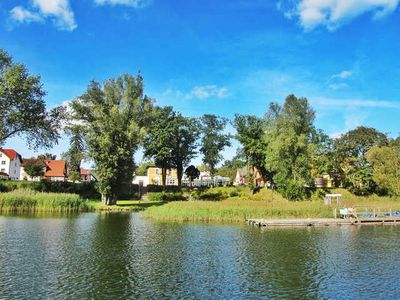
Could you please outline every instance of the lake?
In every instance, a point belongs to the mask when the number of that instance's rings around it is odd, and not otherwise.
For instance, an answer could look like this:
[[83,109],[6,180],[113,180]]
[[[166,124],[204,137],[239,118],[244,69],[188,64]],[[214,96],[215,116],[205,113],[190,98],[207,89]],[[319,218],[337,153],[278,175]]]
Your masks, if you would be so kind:
[[389,299],[400,298],[400,283],[398,271],[400,267],[400,226],[349,226],[337,227],[261,229],[243,225],[189,224],[155,222],[144,219],[135,213],[85,213],[76,215],[0,216],[0,299],[68,298],[73,299],[93,298],[100,299],[174,298],[199,299],[244,299],[293,298],[297,299],[326,298],[348,299],[353,298]]

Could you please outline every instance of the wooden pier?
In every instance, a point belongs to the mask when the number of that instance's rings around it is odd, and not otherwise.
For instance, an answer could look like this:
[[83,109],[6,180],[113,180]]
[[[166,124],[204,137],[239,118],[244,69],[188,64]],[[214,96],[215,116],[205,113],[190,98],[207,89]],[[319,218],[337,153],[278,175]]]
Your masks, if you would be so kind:
[[267,227],[286,226],[290,227],[303,226],[320,226],[343,225],[355,225],[378,224],[396,224],[400,225],[400,217],[376,217],[374,218],[350,218],[346,219],[332,218],[319,218],[297,219],[250,219],[245,221],[250,225],[261,227]]

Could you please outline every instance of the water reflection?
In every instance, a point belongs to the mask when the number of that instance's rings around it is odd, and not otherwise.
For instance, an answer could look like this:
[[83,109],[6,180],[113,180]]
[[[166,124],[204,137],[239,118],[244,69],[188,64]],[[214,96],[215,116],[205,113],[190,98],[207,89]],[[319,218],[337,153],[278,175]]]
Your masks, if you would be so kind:
[[396,273],[400,265],[399,242],[400,226],[353,226],[310,228],[278,228],[263,230],[246,226],[162,223],[145,220],[136,214],[118,213],[99,214],[87,213],[64,218],[47,216],[41,218],[0,216],[0,298],[69,298],[74,299],[95,298],[106,299],[169,298],[236,299],[295,298],[299,299],[320,298],[400,298]]

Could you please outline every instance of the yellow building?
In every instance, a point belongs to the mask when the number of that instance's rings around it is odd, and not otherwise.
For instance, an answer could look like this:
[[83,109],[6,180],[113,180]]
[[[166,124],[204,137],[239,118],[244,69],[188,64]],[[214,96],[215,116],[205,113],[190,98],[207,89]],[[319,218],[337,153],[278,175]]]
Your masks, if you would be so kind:
[[[148,181],[150,185],[162,185],[162,168],[161,168],[154,166],[150,166],[148,167],[147,168],[147,173]],[[166,172],[166,185],[173,185],[177,186],[178,184],[177,172],[176,169],[167,169]]]

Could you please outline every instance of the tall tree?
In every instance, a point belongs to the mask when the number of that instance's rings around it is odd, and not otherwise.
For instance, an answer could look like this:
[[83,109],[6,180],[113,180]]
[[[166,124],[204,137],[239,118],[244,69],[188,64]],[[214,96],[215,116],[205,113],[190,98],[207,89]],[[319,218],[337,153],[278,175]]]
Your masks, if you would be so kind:
[[56,160],[57,157],[58,156],[50,153],[46,153],[38,155],[38,159],[43,160]]
[[55,108],[47,112],[45,102],[43,98],[46,94],[43,89],[39,76],[33,76],[29,74],[27,68],[21,64],[14,63],[11,58],[7,53],[0,49],[0,146],[4,144],[7,139],[16,136],[24,136],[28,145],[34,148],[40,147],[49,148],[56,143],[60,136],[59,131],[61,122],[64,117],[65,110],[61,107]]
[[173,159],[171,142],[174,137],[174,133],[173,124],[176,114],[171,107],[156,107],[153,114],[150,126],[144,140],[144,155],[145,157],[153,160],[156,165],[162,169],[162,184],[164,188],[166,184],[166,170],[173,167]]
[[200,172],[194,165],[190,165],[190,166],[186,168],[185,173],[185,175],[189,178],[190,182],[190,188],[192,185],[193,180],[200,176]]
[[312,185],[313,180],[311,174],[312,157],[314,149],[313,141],[316,130],[313,124],[315,116],[314,110],[310,107],[306,98],[297,98],[293,95],[289,95],[286,99],[283,107],[273,103],[266,115],[266,122],[267,126],[264,135],[268,147],[265,148],[266,154],[266,168],[270,170],[274,173],[273,179],[278,190],[287,198],[291,200],[300,200],[307,196],[307,186]]
[[155,114],[144,143],[145,152],[145,156],[154,160],[157,166],[162,167],[162,182],[164,187],[166,182],[166,169],[175,167],[177,170],[178,184],[180,187],[184,168],[196,154],[195,150],[197,146],[196,142],[199,135],[199,127],[196,120],[192,118],[185,118],[180,114],[173,111],[172,107],[165,107],[163,108],[158,108]]
[[227,146],[231,145],[230,139],[232,135],[223,133],[223,129],[224,130],[227,123],[227,119],[215,116],[215,115],[206,114],[201,117],[202,133],[201,146],[200,151],[203,155],[203,163],[208,166],[210,171],[211,175],[214,175],[216,170],[216,165],[222,160],[222,156],[220,152]]
[[33,178],[35,177],[39,177],[43,176],[45,169],[46,166],[42,160],[38,159],[28,159],[24,165],[24,170],[26,174]]
[[383,146],[388,145],[389,141],[386,135],[373,128],[360,126],[355,129],[350,131],[338,138],[334,142],[334,146],[336,158],[340,163],[340,166],[343,172],[343,185],[347,187],[355,193],[358,194],[365,195],[374,192],[375,184],[372,177],[373,170],[371,165],[368,161],[366,155],[371,148],[375,146]]
[[381,147],[373,146],[367,154],[367,160],[372,164],[373,168],[373,179],[379,187],[381,189],[387,190],[390,195],[395,196],[400,196],[400,146],[393,144],[394,145]]
[[143,95],[143,78],[139,75],[135,77],[128,74],[108,80],[102,85],[97,82],[92,82],[87,89],[86,93],[74,100],[72,104],[75,119],[79,120],[83,123],[84,133],[86,138],[89,157],[96,163],[96,172],[99,178],[98,187],[99,191],[102,195],[103,204],[110,205],[115,204],[118,193],[124,185],[131,184],[134,170],[134,153],[138,148],[145,132],[145,128],[148,123],[148,117],[152,107],[152,100]]
[[255,116],[250,116],[240,115],[236,114],[234,121],[234,125],[237,131],[236,138],[243,146],[243,152],[249,165],[256,168],[258,170],[265,181],[272,179],[272,173],[268,171],[265,165],[266,161],[266,154],[265,149],[267,146],[266,141],[263,137],[265,132],[266,125],[264,120]]
[[85,129],[80,125],[74,125],[67,127],[65,131],[67,132],[70,138],[69,143],[70,147],[67,152],[63,153],[62,156],[68,163],[69,169],[69,178],[76,179],[73,181],[78,181],[80,178],[80,169],[81,163],[85,158],[85,145],[83,133]]
[[177,170],[178,181],[178,185],[181,186],[184,167],[190,162],[197,152],[195,151],[197,147],[197,140],[200,134],[199,125],[196,119],[192,118],[186,118],[179,114],[178,113],[172,123],[173,129],[173,138],[171,139],[172,149],[172,161],[174,166]]

